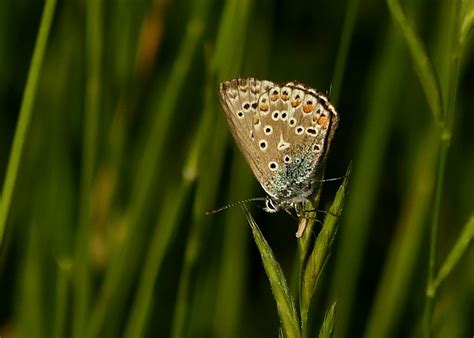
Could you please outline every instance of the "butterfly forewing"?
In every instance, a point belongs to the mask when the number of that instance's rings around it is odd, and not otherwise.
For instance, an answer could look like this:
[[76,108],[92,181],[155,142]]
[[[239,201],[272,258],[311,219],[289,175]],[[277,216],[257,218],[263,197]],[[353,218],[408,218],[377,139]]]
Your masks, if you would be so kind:
[[220,94],[221,104],[225,112],[226,118],[233,136],[240,150],[249,164],[253,172],[257,179],[263,175],[262,157],[258,149],[255,136],[255,129],[254,124],[258,122],[258,114],[256,109],[260,95],[274,85],[272,82],[256,80],[252,78],[244,79],[239,78],[220,83]]
[[228,81],[221,83],[221,99],[232,134],[259,182],[268,194],[278,203],[283,205],[301,202],[313,193],[313,183],[318,166],[324,159],[338,121],[337,113],[324,95],[304,85],[294,82],[278,85],[268,81],[259,81],[251,78]]

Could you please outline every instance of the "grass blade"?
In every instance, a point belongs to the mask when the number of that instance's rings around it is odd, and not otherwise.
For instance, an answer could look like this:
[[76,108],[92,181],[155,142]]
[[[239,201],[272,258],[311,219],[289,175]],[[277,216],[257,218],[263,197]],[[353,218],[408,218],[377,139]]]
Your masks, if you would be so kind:
[[288,286],[282,270],[279,264],[276,260],[270,247],[248,210],[244,204],[243,208],[246,213],[247,220],[252,230],[255,242],[259,250],[266,273],[269,279],[273,295],[277,304],[277,308],[283,330],[285,337],[291,338],[296,337],[300,337],[300,331],[298,323],[298,319],[293,300],[290,295]]
[[147,320],[153,299],[154,285],[161,268],[166,253],[170,246],[178,229],[177,227],[181,215],[184,214],[183,208],[195,181],[198,162],[198,156],[201,149],[203,129],[204,124],[202,120],[199,131],[195,137],[195,142],[192,142],[193,147],[188,155],[188,159],[183,171],[183,179],[179,188],[172,188],[170,193],[163,206],[163,212],[158,219],[154,233],[150,244],[150,248],[145,261],[140,279],[136,297],[133,304],[132,309],[125,332],[124,337],[143,337],[146,326]]
[[2,247],[6,224],[19,167],[21,158],[31,119],[32,112],[36,97],[38,81],[40,74],[49,34],[53,19],[56,6],[56,0],[46,0],[39,28],[39,31],[35,46],[21,105],[18,122],[16,129],[7,169],[0,201],[0,248]]
[[[105,321],[107,312],[116,311],[123,307],[123,297],[117,296],[131,286],[131,275],[124,270],[130,267],[122,263],[126,257],[131,263],[138,260],[137,254],[139,250],[135,247],[143,233],[145,222],[139,222],[146,210],[149,195],[154,181],[160,170],[160,163],[163,159],[163,151],[167,133],[171,130],[169,126],[172,121],[170,117],[178,102],[179,94],[184,84],[202,37],[206,12],[211,0],[203,0],[194,5],[190,18],[187,24],[186,32],[174,63],[166,86],[162,95],[158,95],[159,102],[156,115],[146,139],[143,154],[137,170],[128,213],[130,228],[130,234],[125,242],[108,267],[97,305],[93,311],[88,330],[88,337],[95,337],[100,335],[100,331]],[[120,306],[110,304],[115,300],[122,302]]]
[[97,142],[98,134],[101,96],[102,34],[101,10],[102,0],[88,0],[86,4],[86,34],[87,46],[86,50],[87,72],[85,107],[83,131],[81,189],[79,226],[76,244],[74,284],[75,290],[73,328],[73,335],[77,338],[83,337],[88,310],[90,305],[91,289],[89,258],[90,249],[89,243],[91,224],[91,201],[98,146]]
[[439,83],[431,61],[427,54],[422,42],[414,30],[411,24],[406,17],[398,1],[399,0],[386,0],[393,19],[401,31],[409,49],[415,68],[417,74],[424,91],[425,96],[434,118],[434,120],[439,127],[442,127],[443,117],[444,119],[442,97]]
[[440,285],[451,272],[454,267],[459,261],[463,255],[466,251],[469,245],[474,239],[474,216],[471,216],[470,220],[466,223],[454,246],[440,270],[434,281],[432,286],[428,292],[435,293]]
[[384,153],[393,127],[394,108],[400,96],[400,85],[405,73],[396,67],[403,58],[402,49],[402,42],[392,28],[388,33],[382,47],[381,53],[374,66],[373,76],[367,89],[369,106],[364,108],[367,112],[366,122],[359,127],[365,131],[360,136],[360,145],[354,150],[355,158],[351,183],[351,194],[347,197],[346,207],[341,228],[339,248],[336,257],[335,271],[331,281],[332,297],[338,301],[338,319],[335,333],[336,337],[347,337],[351,314],[356,293],[356,287],[361,269],[365,247],[368,239],[372,215],[377,203],[376,198],[380,183],[379,179],[382,174]]
[[68,287],[71,271],[72,264],[71,260],[65,258],[57,261],[57,267],[56,297],[55,309],[56,313],[55,315],[52,333],[52,337],[56,338],[60,338],[65,336],[66,321],[66,315],[68,307]]
[[335,323],[335,319],[336,301],[333,301],[332,305],[326,313],[323,323],[320,330],[319,337],[320,338],[328,338],[332,337],[334,329]]
[[[426,219],[432,198],[435,180],[434,169],[436,165],[436,149],[437,135],[432,131],[415,154],[417,160],[414,166],[414,173],[405,195],[405,201],[394,237],[391,244],[373,306],[369,318],[365,334],[366,338],[388,337],[393,335],[392,330],[397,327],[397,323],[404,311],[403,307],[408,297],[407,291],[414,275],[416,274],[417,258],[420,253],[423,241],[422,240],[426,233]],[[380,313],[385,314],[380,317]]]
[[342,82],[349,52],[349,50],[359,6],[359,0],[349,0],[348,3],[345,16],[343,29],[342,30],[340,44],[339,44],[334,72],[332,79],[332,84],[330,96],[331,96],[331,101],[335,104],[337,104],[342,86]]
[[[226,3],[221,16],[215,49],[208,75],[208,81],[205,98],[204,111],[207,116],[205,124],[206,128],[206,134],[203,138],[206,142],[200,155],[200,175],[197,185],[193,209],[193,219],[184,256],[184,260],[179,283],[177,299],[174,313],[171,336],[179,338],[186,336],[189,315],[192,307],[193,282],[197,274],[197,264],[202,254],[204,239],[208,232],[208,220],[204,218],[204,212],[213,204],[218,189],[215,178],[220,176],[224,159],[223,155],[228,131],[222,127],[224,123],[224,117],[217,105],[217,86],[216,79],[221,80],[233,77],[240,72],[246,37],[246,24],[250,10],[250,1],[229,0]],[[209,163],[214,163],[210,167]]]
[[318,283],[320,276],[330,254],[335,235],[337,231],[337,220],[342,211],[350,173],[350,166],[346,173],[346,177],[338,190],[328,213],[325,218],[323,226],[315,242],[314,247],[303,273],[302,290],[300,302],[301,317],[303,332],[307,329],[307,323],[310,304]]
[[472,32],[474,25],[474,2],[472,1],[466,1],[463,18],[462,19],[460,30],[459,45],[463,48],[470,35]]

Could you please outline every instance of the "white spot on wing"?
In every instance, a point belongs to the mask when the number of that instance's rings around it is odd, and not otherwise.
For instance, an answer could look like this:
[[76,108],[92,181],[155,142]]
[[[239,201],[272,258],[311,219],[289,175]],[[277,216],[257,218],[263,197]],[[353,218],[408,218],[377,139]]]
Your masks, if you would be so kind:
[[280,134],[280,140],[277,146],[278,151],[279,150],[283,150],[289,147],[290,145],[290,143],[284,141],[283,136],[284,135]]

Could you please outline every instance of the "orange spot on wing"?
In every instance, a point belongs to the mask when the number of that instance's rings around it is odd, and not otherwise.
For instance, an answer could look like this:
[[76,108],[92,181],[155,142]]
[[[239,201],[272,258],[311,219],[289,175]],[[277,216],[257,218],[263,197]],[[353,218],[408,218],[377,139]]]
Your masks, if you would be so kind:
[[303,110],[305,113],[309,113],[313,111],[313,107],[314,108],[312,104],[306,104],[303,106]]
[[292,107],[297,107],[299,104],[300,106],[301,100],[302,99],[295,99],[295,100],[291,102]]
[[260,110],[264,111],[268,111],[269,109],[269,105],[265,103],[261,103],[260,106]]
[[281,96],[282,100],[287,101],[289,99],[289,95],[286,95],[282,94]]
[[274,101],[279,100],[277,99],[281,96],[277,94],[273,94],[275,95],[271,95],[271,100]]
[[317,121],[317,124],[321,126],[322,125],[327,121],[327,117],[325,116],[320,116]]

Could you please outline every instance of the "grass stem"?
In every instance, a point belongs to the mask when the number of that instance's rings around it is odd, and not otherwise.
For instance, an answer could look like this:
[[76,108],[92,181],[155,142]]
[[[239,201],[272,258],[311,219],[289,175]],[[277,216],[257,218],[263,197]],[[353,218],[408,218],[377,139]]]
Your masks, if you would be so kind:
[[5,233],[7,219],[15,186],[22,154],[30,125],[33,108],[37,93],[37,88],[42,66],[47,43],[53,19],[56,6],[56,0],[47,0],[44,6],[38,34],[28,75],[19,114],[19,117],[15,133],[11,152],[7,167],[0,203],[0,249],[2,246]]

